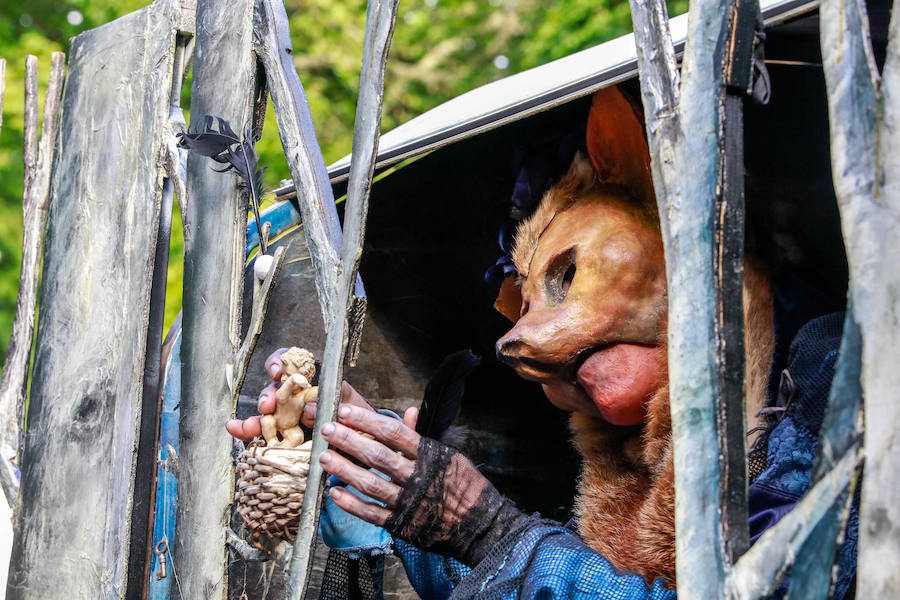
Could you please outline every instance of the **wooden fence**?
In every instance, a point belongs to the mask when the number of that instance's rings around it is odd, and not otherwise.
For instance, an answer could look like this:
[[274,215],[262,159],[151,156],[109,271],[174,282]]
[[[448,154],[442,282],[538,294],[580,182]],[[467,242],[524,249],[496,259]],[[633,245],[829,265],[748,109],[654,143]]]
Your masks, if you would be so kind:
[[[14,338],[0,384],[0,414],[4,417],[0,481],[16,507],[15,536],[7,598],[135,598],[146,592],[153,485],[141,479],[156,459],[161,330],[172,194],[178,197],[184,217],[185,256],[178,498],[173,548],[183,598],[226,597],[226,538],[233,484],[231,442],[221,429],[234,408],[284,253],[275,252],[275,265],[256,291],[246,336],[241,340],[241,279],[246,247],[246,199],[232,179],[212,172],[203,158],[185,157],[174,148],[173,135],[184,127],[178,92],[191,60],[193,115],[215,114],[260,135],[267,95],[271,92],[280,136],[296,190],[327,334],[308,489],[322,490],[322,473],[315,456],[327,446],[317,431],[336,411],[344,361],[358,341],[367,302],[358,267],[378,143],[385,65],[399,3],[370,1],[343,236],[300,79],[294,69],[287,20],[281,0],[158,0],[141,10],[73,39],[58,131],[53,100],[59,96],[63,57],[55,57],[40,153],[36,149],[36,116],[26,118],[26,219],[25,254]],[[678,593],[683,598],[761,598],[793,567],[790,597],[817,598],[826,595],[854,488],[861,482],[858,598],[900,597],[900,578],[893,567],[900,555],[898,403],[900,295],[900,123],[900,61],[892,44],[880,75],[872,58],[864,4],[857,0],[824,0],[821,4],[821,41],[830,112],[832,165],[850,271],[849,311],[811,489],[796,508],[748,549],[741,304],[744,216],[742,147],[742,96],[750,86],[757,4],[746,0],[693,0],[681,69],[677,63],[664,0],[631,0],[642,93],[667,262],[671,404],[675,450]],[[308,493],[290,565],[288,598],[304,596],[322,494]],[[41,199],[50,198],[27,431],[23,432],[25,395],[43,225]],[[891,40],[900,35],[897,19],[891,22]],[[36,89],[30,89],[30,109],[36,112]]]

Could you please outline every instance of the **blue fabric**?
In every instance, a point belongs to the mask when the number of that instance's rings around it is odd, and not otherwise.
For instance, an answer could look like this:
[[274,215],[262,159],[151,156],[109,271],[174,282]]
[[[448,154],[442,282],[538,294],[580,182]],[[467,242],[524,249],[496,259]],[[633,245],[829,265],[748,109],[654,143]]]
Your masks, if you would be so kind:
[[[326,495],[319,521],[319,534],[328,547],[342,551],[354,560],[366,556],[372,556],[392,553],[393,540],[388,532],[383,528],[366,522],[346,512],[337,505],[330,495]],[[329,479],[329,487],[339,486],[367,501],[374,501],[351,486],[347,486],[333,475]],[[396,413],[387,409],[378,409],[379,413],[402,421]],[[386,479],[390,479],[385,475],[373,469],[371,471]]]
[[473,569],[453,559],[429,552],[423,551],[402,540],[396,539],[393,544],[397,556],[401,559],[413,587],[423,600],[445,600],[450,597],[454,589],[462,579],[470,574]]
[[[658,578],[650,586],[637,574],[619,571],[605,558],[587,546],[566,527],[548,525],[545,521],[506,537],[515,537],[514,541],[502,540],[491,552],[492,557],[470,571],[463,565],[399,542],[394,546],[416,590],[424,600],[445,600],[449,598],[475,597],[481,599],[572,600],[590,598],[616,600],[673,600],[677,595]],[[818,444],[818,430],[821,420],[816,413],[822,411],[829,390],[840,337],[830,334],[844,319],[839,313],[816,319],[800,330],[796,338],[819,345],[813,351],[794,351],[788,366],[795,373],[796,393],[782,419],[768,432],[766,468],[749,488],[751,537],[753,541],[790,511],[808,489]],[[849,518],[844,542],[839,554],[839,573],[833,598],[845,598],[853,592],[858,531],[858,514],[855,502]],[[783,597],[789,583],[787,579],[772,597]],[[449,591],[463,589],[476,592],[454,596]]]
[[[328,547],[342,551],[352,559],[358,559],[364,556],[369,556],[392,553],[392,538],[385,529],[366,522],[359,518],[346,512],[337,505],[330,495],[326,495],[319,521],[319,534]],[[351,486],[346,486],[339,480],[332,476],[329,480],[329,486],[344,486],[344,489],[368,501],[373,500]]]

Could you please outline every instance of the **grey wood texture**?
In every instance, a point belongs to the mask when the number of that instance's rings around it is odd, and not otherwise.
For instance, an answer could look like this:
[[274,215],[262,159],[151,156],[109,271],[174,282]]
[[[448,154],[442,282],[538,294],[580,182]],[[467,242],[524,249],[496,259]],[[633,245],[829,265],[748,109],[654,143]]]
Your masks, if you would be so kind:
[[900,21],[895,13],[891,18],[888,51],[880,83],[869,39],[869,28],[863,2],[856,0],[824,0],[821,5],[821,44],[829,109],[832,168],[850,274],[849,300],[861,335],[861,386],[865,403],[864,420],[865,475],[862,484],[860,512],[857,598],[900,598],[900,570],[891,567],[900,559],[900,479],[900,436],[897,432],[900,415],[897,392],[900,387],[900,371],[897,367],[900,345],[897,328],[900,317],[900,246],[900,156],[900,58],[897,47]]
[[339,404],[344,362],[351,330],[352,301],[363,244],[369,197],[380,135],[385,67],[395,24],[399,0],[388,2],[370,0],[367,5],[366,29],[352,151],[353,157],[350,170],[339,275],[338,296],[330,319],[325,319],[327,336],[322,365],[307,487],[290,565],[286,598],[290,600],[300,600],[308,584],[325,479],[317,456],[329,446],[320,433],[324,424],[335,419]]
[[[315,283],[324,322],[330,326],[339,294],[340,251],[342,235],[333,193],[325,162],[318,144],[307,99],[293,62],[293,52],[288,21],[283,2],[279,0],[257,0],[254,25],[254,47],[266,73],[267,87],[271,94],[280,137],[297,195],[315,276]],[[361,279],[357,276],[355,296],[361,299],[366,298]]]
[[159,0],[148,7],[74,38],[70,49],[70,74],[64,92],[58,154],[53,173],[41,292],[41,303],[20,496],[6,597],[13,599],[123,598],[125,588],[136,437],[139,424],[150,287],[162,188],[161,158],[167,118],[176,22],[181,14],[176,0]]
[[665,248],[669,303],[668,342],[670,395],[674,449],[676,499],[676,558],[680,598],[721,598],[728,561],[725,549],[719,458],[728,453],[720,444],[717,422],[719,392],[717,347],[714,248],[717,225],[717,199],[720,170],[720,116],[722,109],[722,50],[726,45],[728,0],[701,0],[691,4],[687,38],[679,87],[664,1],[631,1],[653,175]]
[[769,528],[729,571],[724,593],[720,593],[718,597],[752,600],[763,598],[773,591],[792,564],[803,543],[832,511],[836,499],[845,498],[843,494],[858,472],[861,458],[860,448],[856,446],[844,454],[832,469],[810,489],[798,504],[773,527]]
[[[0,481],[10,506],[14,506],[18,490],[18,483],[10,459],[19,455],[18,465],[21,469],[22,436],[30,359],[33,340],[35,315],[50,184],[51,166],[56,145],[59,101],[61,96],[65,66],[65,54],[56,51],[52,56],[49,82],[45,96],[43,124],[39,146],[37,137],[38,121],[38,62],[36,57],[29,55],[26,60],[25,134],[23,204],[23,248],[15,315],[7,355],[0,378]],[[0,79],[5,78],[5,60],[0,68]],[[2,89],[0,89],[0,113],[2,113]]]
[[[182,380],[176,533],[172,551],[184,598],[223,599],[227,591],[225,536],[233,490],[232,441],[222,428],[235,410],[225,371],[239,345],[239,325],[241,306],[241,277],[244,258],[247,200],[234,175],[215,172],[206,157],[191,154],[188,158],[186,187],[188,220],[192,229],[186,237],[184,266]],[[197,3],[191,108],[192,120],[209,114],[227,119],[238,132],[252,121],[256,92],[256,63],[252,53],[252,0],[202,0]]]

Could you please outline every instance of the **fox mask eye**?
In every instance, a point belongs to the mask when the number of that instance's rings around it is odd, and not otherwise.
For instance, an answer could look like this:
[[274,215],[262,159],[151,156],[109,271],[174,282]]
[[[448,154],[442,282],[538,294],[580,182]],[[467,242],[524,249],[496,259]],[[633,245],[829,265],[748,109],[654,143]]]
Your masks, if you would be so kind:
[[550,304],[556,306],[564,302],[576,274],[576,255],[575,248],[571,248],[556,256],[552,261],[546,271],[544,278],[544,293],[547,299]]

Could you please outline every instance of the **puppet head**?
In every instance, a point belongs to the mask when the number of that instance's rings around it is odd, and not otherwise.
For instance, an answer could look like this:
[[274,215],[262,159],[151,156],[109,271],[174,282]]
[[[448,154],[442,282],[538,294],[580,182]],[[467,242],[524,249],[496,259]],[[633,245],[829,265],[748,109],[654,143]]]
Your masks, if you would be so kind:
[[[598,416],[615,425],[632,425],[645,421],[645,402],[666,383],[666,321],[667,309],[665,263],[650,172],[649,154],[641,122],[632,104],[614,87],[596,92],[588,120],[587,139],[588,157],[577,155],[566,175],[546,193],[535,213],[518,228],[513,257],[519,276],[520,305],[516,324],[497,344],[497,355],[525,378],[540,382],[551,402],[564,409]],[[508,284],[504,301],[507,310],[513,305]]]

